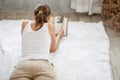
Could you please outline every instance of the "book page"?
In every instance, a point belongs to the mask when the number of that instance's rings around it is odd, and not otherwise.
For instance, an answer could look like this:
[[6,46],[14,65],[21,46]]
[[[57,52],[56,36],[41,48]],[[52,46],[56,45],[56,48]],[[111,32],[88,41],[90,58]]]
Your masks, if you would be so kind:
[[63,25],[63,18],[62,20],[60,16],[58,16],[54,18],[55,31],[55,34],[58,34],[60,31]]
[[60,31],[63,27],[64,32],[64,36],[67,36],[68,30],[68,18],[67,18],[63,16],[55,16],[57,17],[52,17],[51,22],[54,24],[55,28],[55,34],[57,35]]
[[64,35],[67,36],[68,30],[68,19],[64,17],[63,24]]

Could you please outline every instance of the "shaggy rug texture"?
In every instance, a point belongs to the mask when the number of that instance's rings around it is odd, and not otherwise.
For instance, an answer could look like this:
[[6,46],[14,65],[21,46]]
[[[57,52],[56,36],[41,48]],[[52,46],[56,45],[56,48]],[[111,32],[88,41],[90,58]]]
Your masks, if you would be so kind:
[[[55,70],[56,75],[58,80],[112,80],[111,68],[109,62],[109,39],[106,33],[102,22],[94,23],[74,22],[69,22],[68,25],[68,36],[61,39],[59,47],[55,53],[50,54],[50,60],[53,62]],[[8,80],[10,75],[18,61],[21,56],[21,24],[22,20],[1,20],[0,23],[0,70],[1,68],[0,75],[0,80]]]

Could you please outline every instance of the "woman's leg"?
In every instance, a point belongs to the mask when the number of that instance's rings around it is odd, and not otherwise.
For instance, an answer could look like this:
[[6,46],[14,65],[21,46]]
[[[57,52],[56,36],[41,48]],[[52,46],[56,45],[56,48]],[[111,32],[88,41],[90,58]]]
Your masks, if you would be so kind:
[[56,80],[56,78],[53,66],[49,61],[38,61],[38,64],[36,64],[36,68],[37,66],[41,68],[40,70],[34,70],[37,71],[35,74],[34,80]]
[[20,77],[22,78],[18,78],[10,79],[11,80],[31,80],[31,79],[24,77]]
[[45,76],[42,75],[37,77],[33,80],[57,80],[53,77]]
[[21,61],[23,62],[19,62],[15,69],[12,73],[9,80],[31,80],[32,77],[31,72],[31,62],[29,61]]

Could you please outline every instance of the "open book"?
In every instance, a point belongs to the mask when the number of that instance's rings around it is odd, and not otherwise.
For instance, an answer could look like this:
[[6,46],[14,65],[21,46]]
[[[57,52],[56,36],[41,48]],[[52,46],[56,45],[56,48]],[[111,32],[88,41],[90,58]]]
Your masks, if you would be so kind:
[[62,27],[64,31],[64,36],[67,36],[68,30],[68,18],[67,18],[63,16],[57,16],[53,17],[53,23],[55,26],[55,32],[56,36],[60,31]]

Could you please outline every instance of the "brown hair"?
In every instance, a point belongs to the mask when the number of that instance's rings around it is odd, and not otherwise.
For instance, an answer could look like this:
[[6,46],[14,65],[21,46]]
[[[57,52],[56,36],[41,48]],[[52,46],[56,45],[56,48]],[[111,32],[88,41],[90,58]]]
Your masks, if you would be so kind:
[[49,14],[50,16],[51,12],[50,7],[46,4],[38,4],[35,9],[34,12],[35,20],[36,28],[37,30],[37,26],[40,24],[42,26],[38,27],[41,28],[46,21],[47,23],[47,18]]

